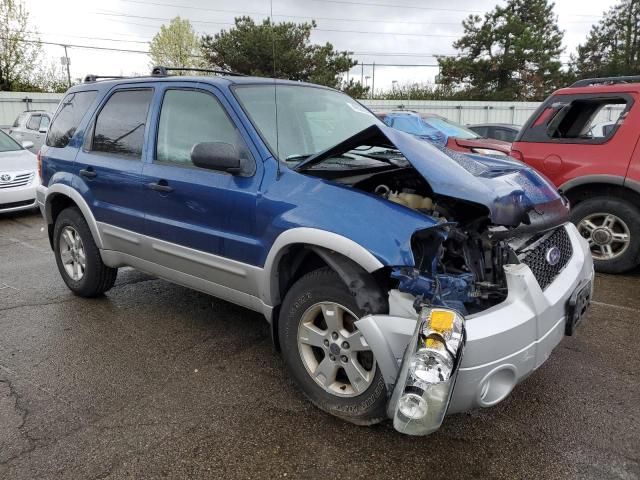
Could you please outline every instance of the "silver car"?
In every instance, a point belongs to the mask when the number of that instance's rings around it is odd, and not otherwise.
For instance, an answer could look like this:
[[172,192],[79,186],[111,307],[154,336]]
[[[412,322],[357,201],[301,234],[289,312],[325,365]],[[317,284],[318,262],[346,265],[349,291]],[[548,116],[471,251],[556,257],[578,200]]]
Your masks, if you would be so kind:
[[27,150],[33,147],[32,141],[24,141],[21,145],[4,132],[0,131],[0,213],[4,213],[32,209],[37,207],[36,198],[36,189],[40,182],[40,178],[37,169],[37,160],[35,155]]
[[44,142],[51,119],[51,113],[40,110],[22,112],[16,119],[14,123],[8,132],[13,137],[19,142],[29,141],[34,145],[28,149],[35,153],[38,151]]

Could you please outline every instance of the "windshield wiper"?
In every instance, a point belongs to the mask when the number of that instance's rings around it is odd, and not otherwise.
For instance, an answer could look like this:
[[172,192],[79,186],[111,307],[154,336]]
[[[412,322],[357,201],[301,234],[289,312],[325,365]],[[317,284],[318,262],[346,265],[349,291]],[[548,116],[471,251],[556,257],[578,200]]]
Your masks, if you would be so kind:
[[314,154],[294,154],[290,155],[285,158],[285,162],[291,162],[296,161],[296,163],[298,163],[302,160],[306,159],[313,155]]

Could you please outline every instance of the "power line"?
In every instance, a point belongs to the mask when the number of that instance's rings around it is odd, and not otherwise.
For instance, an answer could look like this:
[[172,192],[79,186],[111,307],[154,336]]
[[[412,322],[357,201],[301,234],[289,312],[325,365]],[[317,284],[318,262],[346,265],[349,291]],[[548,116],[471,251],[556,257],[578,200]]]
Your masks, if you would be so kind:
[[[101,50],[132,53],[144,54],[149,55],[148,51],[135,50],[129,49],[124,49],[109,47],[105,47],[82,45],[63,43],[54,42],[39,40],[17,39],[12,39],[13,41],[17,41],[23,43],[39,44],[52,45],[63,47],[86,49]],[[0,38],[6,41],[6,38]]]
[[[484,13],[484,10],[446,8],[417,6],[413,5],[407,5],[344,0],[309,0],[316,2],[321,2],[350,5],[411,9],[431,11],[435,11],[461,13]],[[192,6],[170,3],[152,1],[134,0],[119,0],[122,2],[144,5],[150,5],[202,11],[206,11],[222,13],[228,13],[244,15],[259,15],[270,16],[270,12],[258,12],[234,10]],[[324,17],[323,20],[353,21],[372,22],[381,22],[374,20],[360,20],[340,18]],[[603,14],[568,14],[567,17],[583,17],[600,18]],[[285,15],[273,14],[272,17],[306,18],[311,19],[315,17],[310,17],[291,15]],[[413,22],[393,22],[396,23],[415,23]],[[439,21],[438,24],[446,24]],[[574,23],[583,23],[581,22],[571,22]],[[320,17],[315,18],[320,19]]]
[[[313,31],[325,32],[342,33],[365,34],[385,35],[404,36],[427,37],[440,37],[457,38],[461,35],[441,34],[428,34],[412,33],[390,32],[386,32],[362,30],[352,30],[332,29],[314,28]],[[162,17],[154,17],[125,14],[116,13],[96,12],[100,15],[144,19],[156,21],[170,21],[173,19]],[[198,20],[190,20],[194,23],[225,25],[233,26],[236,23]]]
[[[375,3],[358,1],[342,0],[310,0],[316,2],[331,3],[349,5],[383,7],[421,10],[432,11],[440,11],[464,13],[484,13],[485,11],[481,10],[459,9],[429,7],[383,3]],[[568,16],[585,17],[602,17],[602,15],[576,14],[571,14]]]

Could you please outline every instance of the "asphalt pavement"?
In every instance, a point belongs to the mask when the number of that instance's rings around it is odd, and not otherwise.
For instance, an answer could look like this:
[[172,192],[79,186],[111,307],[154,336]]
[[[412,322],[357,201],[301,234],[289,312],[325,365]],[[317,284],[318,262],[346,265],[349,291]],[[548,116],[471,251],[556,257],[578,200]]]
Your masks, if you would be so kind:
[[368,478],[427,479],[448,478],[558,479],[563,478],[640,479],[640,272],[622,276],[597,275],[594,304],[576,336],[565,338],[548,361],[496,407],[447,417],[441,429],[429,437],[415,438],[397,434],[389,423],[368,427],[351,426],[316,409],[292,386],[279,355],[273,351],[266,322],[259,314],[129,269],[121,269],[115,287],[102,298],[90,300],[73,297],[59,277],[41,217],[35,214],[0,215],[0,479],[68,478],[72,479],[115,478]]

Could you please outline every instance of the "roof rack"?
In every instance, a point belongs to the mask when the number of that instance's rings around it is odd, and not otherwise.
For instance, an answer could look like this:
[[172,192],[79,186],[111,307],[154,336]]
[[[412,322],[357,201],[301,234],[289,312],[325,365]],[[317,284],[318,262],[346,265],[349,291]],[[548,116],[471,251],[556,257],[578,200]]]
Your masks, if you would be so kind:
[[126,78],[128,77],[120,76],[102,76],[90,74],[87,74],[82,82],[86,83],[90,83],[98,81],[96,80],[111,79],[121,79]]
[[610,77],[592,78],[579,80],[572,84],[571,87],[578,87],[591,86],[605,84],[633,83],[640,83],[640,75],[636,75],[634,76],[624,76]]
[[191,67],[174,67],[154,66],[151,75],[154,76],[169,76],[169,72],[176,71],[190,71],[212,73],[220,75],[239,76],[247,76],[244,74],[223,69],[190,68]]

